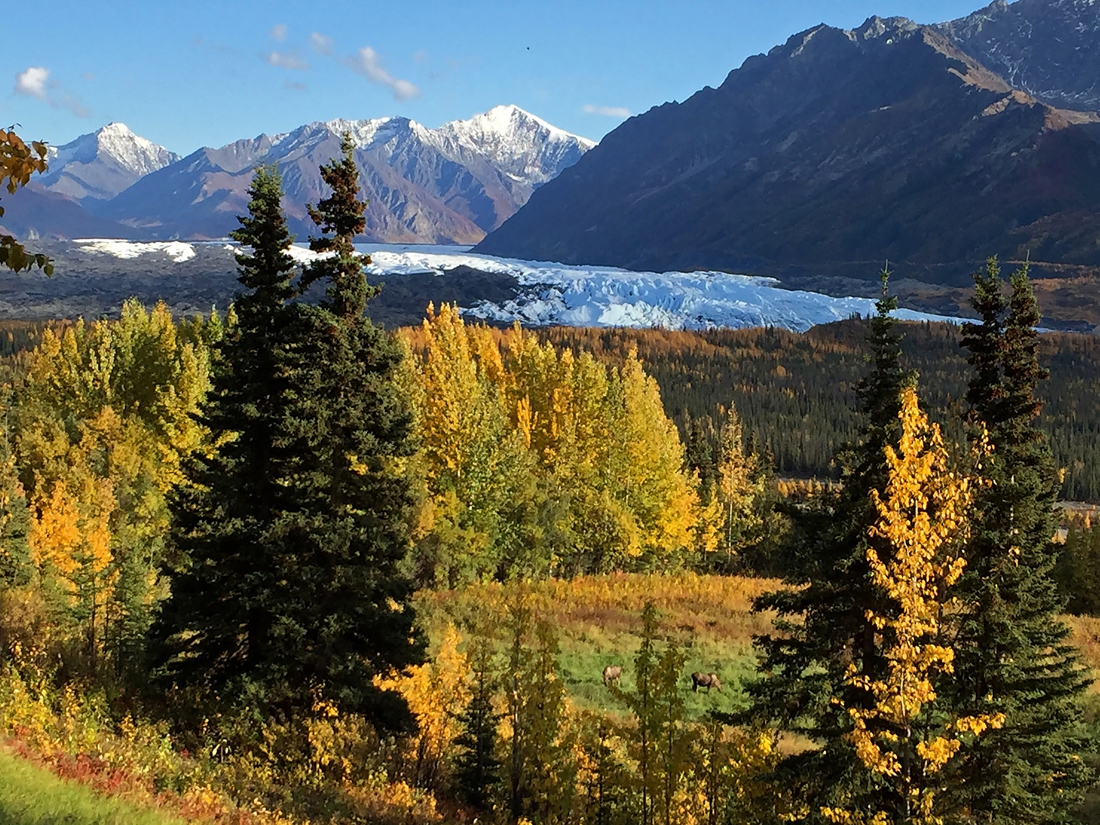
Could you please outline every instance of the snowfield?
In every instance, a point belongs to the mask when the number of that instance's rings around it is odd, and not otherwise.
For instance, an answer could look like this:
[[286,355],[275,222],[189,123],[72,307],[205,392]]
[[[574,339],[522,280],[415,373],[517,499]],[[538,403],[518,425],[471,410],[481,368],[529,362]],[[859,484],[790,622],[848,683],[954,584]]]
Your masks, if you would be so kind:
[[[874,314],[872,298],[838,297],[780,288],[776,279],[716,272],[634,272],[611,267],[581,266],[498,258],[469,251],[469,247],[445,246],[362,244],[356,248],[371,255],[368,277],[374,281],[391,281],[406,275],[440,274],[463,267],[513,279],[516,297],[499,303],[482,301],[462,310],[467,317],[505,324],[517,321],[526,326],[561,325],[599,327],[659,327],[667,329],[702,329],[771,326],[800,332],[818,324]],[[226,242],[136,242],[112,240],[77,240],[84,250],[125,259],[157,254],[177,263],[193,259],[196,246],[224,249],[228,257],[236,247]],[[960,319],[901,309],[894,314],[901,320],[960,322]],[[297,245],[289,251],[296,262],[305,264],[317,256],[302,245]]]

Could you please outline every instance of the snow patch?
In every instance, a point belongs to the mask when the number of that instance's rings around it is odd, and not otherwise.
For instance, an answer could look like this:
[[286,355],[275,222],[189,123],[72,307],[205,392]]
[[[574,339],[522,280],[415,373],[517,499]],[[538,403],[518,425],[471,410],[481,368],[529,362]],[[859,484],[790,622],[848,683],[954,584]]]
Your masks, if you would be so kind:
[[123,259],[133,259],[147,254],[160,253],[174,262],[180,263],[194,258],[196,253],[192,244],[177,241],[165,242],[137,242],[109,239],[79,239],[74,241],[86,251],[110,255]]
[[[741,328],[771,326],[801,332],[815,325],[875,313],[875,301],[869,298],[833,297],[817,293],[783,289],[774,278],[715,272],[635,272],[611,267],[566,265],[558,263],[499,258],[475,253],[465,246],[356,244],[357,251],[372,256],[366,273],[373,282],[397,279],[405,275],[442,274],[460,267],[513,278],[518,287],[516,297],[497,303],[486,301],[462,310],[467,317],[506,324],[517,321],[530,326],[555,325],[681,329]],[[88,239],[75,241],[87,251],[130,259],[157,252],[178,263],[195,257],[194,244],[178,242],[138,242],[115,240]],[[962,319],[901,309],[893,315],[903,320],[961,323]],[[287,250],[296,263],[306,264],[320,257],[302,244]],[[232,254],[241,252],[241,247],[221,241],[209,244]]]

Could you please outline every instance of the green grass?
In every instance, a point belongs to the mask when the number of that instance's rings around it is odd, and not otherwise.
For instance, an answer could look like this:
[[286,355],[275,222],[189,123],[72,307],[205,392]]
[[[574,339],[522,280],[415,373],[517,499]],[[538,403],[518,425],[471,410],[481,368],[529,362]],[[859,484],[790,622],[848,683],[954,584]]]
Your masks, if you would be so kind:
[[177,825],[183,821],[154,811],[137,809],[118,800],[97,796],[93,790],[80,784],[61,779],[49,772],[0,748],[0,825]]
[[[741,682],[754,671],[755,661],[750,648],[704,638],[682,646],[687,657],[681,682],[689,718],[698,718],[713,710],[731,712],[744,706]],[[571,699],[579,709],[608,712],[625,711],[614,699],[602,681],[602,669],[609,664],[620,664],[624,670],[619,687],[628,692],[634,689],[633,662],[640,640],[638,636],[627,634],[606,639],[577,638],[567,629],[560,638],[561,652],[559,662],[562,678]],[[720,673],[724,686],[723,692],[701,690],[697,693],[691,690],[690,674],[695,671]]]
[[[559,668],[570,699],[578,709],[614,714],[627,712],[602,683],[603,667],[613,663],[624,667],[620,686],[628,692],[634,689],[633,661],[640,643],[641,612],[647,600],[653,600],[659,611],[659,650],[667,641],[680,645],[686,656],[681,682],[689,718],[699,718],[711,710],[734,711],[745,705],[742,683],[755,671],[755,659],[751,646],[752,636],[770,628],[770,617],[750,614],[750,597],[773,586],[776,582],[728,577],[683,575],[651,576],[622,574],[537,583],[526,588],[534,598],[534,614],[550,621],[556,629],[560,652]],[[495,641],[501,659],[507,650],[506,626],[507,605],[517,592],[514,586],[476,585],[457,591],[420,593],[418,609],[433,638],[438,639],[444,625],[453,621],[466,636],[470,627],[480,627]],[[724,693],[691,690],[691,672],[717,672],[724,683]]]

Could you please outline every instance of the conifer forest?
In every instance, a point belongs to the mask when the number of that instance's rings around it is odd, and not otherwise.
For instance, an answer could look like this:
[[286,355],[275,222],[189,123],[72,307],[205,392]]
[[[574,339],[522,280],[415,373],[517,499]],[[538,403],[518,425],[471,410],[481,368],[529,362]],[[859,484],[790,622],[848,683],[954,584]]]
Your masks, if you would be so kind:
[[[1100,539],[1087,503],[1100,501],[1100,352],[1092,336],[1044,333],[1027,266],[1004,272],[994,258],[973,275],[973,322],[958,326],[896,322],[888,271],[873,315],[793,333],[770,329],[681,332],[483,326],[452,305],[428,306],[421,326],[388,331],[368,320],[374,287],[352,242],[365,225],[351,140],[321,171],[329,194],[311,207],[313,260],[303,266],[292,257],[278,169],[258,167],[237,230],[239,291],[229,308],[186,318],[130,300],[115,319],[0,326],[0,749],[168,821],[227,823],[497,823],[501,825],[963,825],[1095,822],[1100,815],[1100,701],[1092,680],[1100,662]],[[48,266],[10,242],[0,262],[14,269]]]

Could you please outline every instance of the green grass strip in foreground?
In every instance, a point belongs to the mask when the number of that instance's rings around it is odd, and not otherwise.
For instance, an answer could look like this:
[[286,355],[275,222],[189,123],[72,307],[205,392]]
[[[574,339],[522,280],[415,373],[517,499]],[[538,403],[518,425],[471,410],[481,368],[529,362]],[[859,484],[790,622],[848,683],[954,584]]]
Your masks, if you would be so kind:
[[47,771],[0,748],[0,825],[106,825],[178,825],[183,821],[157,812],[135,808],[122,801],[98,796],[92,789],[77,783],[64,780]]

